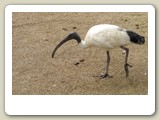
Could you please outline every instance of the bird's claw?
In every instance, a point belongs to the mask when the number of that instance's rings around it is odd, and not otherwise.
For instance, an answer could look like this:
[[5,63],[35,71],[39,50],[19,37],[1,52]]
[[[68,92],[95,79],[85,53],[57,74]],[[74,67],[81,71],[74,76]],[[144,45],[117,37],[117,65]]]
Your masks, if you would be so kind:
[[133,67],[127,63],[123,66],[127,67],[130,66],[128,67]]
[[111,78],[113,77],[106,73],[102,73],[99,75],[95,75],[92,77],[99,77],[101,79],[108,77]]
[[127,78],[129,73],[128,66],[131,67],[133,67],[127,63],[124,65],[124,66],[126,74],[126,76]]
[[110,74],[104,73],[106,74],[102,73],[99,77],[102,79],[107,77],[112,78],[112,76],[108,75]]

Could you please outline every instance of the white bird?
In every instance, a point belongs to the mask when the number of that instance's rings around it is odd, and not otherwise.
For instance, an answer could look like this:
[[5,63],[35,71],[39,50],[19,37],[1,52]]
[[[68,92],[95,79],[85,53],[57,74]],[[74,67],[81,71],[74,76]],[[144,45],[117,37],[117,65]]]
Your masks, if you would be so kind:
[[119,47],[125,50],[126,52],[125,62],[124,67],[126,73],[126,77],[127,77],[129,73],[128,69],[128,65],[129,67],[133,67],[132,66],[128,64],[127,60],[128,60],[129,49],[125,47],[127,45],[131,43],[139,44],[143,44],[145,43],[145,39],[144,36],[142,36],[132,31],[127,30],[115,25],[107,24],[99,24],[101,25],[96,25],[90,28],[87,33],[84,40],[81,40],[80,36],[75,32],[70,33],[70,34],[61,41],[55,48],[52,54],[52,58],[54,58],[55,53],[60,46],[66,42],[73,39],[77,41],[79,45],[83,48],[94,47],[99,47],[105,49],[107,52],[107,61],[105,73],[100,75],[99,77],[102,78],[109,77],[113,77],[108,74],[108,70],[110,61],[110,57],[109,50],[113,48]]

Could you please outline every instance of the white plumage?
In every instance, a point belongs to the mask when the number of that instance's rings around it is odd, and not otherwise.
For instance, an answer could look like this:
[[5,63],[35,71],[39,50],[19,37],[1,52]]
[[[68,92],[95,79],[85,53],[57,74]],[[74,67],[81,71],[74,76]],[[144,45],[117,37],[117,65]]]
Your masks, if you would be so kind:
[[85,41],[81,41],[81,43],[80,43],[83,48],[84,45],[84,49],[86,47],[94,46],[102,48],[105,48],[106,50],[110,50],[109,49],[117,47],[126,45],[132,42],[128,39],[130,39],[126,32],[126,30],[119,27],[115,25],[105,24],[101,24],[99,25],[98,25],[91,27],[88,31],[84,40]]
[[125,62],[124,66],[126,73],[126,77],[127,77],[129,73],[128,69],[128,65],[129,67],[133,67],[127,63],[129,51],[129,49],[125,47],[127,45],[131,43],[142,44],[144,44],[145,40],[143,36],[141,36],[138,34],[132,31],[127,30],[115,25],[107,24],[99,24],[101,25],[96,25],[90,28],[87,33],[84,39],[85,40],[81,40],[80,36],[75,32],[70,33],[70,34],[61,41],[55,48],[52,54],[52,57],[54,57],[55,53],[59,47],[65,43],[66,42],[73,39],[77,41],[80,45],[82,48],[95,47],[99,47],[105,49],[107,52],[107,61],[106,70],[104,74],[100,75],[101,78],[110,77],[111,77],[108,73],[108,69],[110,61],[110,57],[109,50],[114,48],[119,47],[125,50],[126,52]]

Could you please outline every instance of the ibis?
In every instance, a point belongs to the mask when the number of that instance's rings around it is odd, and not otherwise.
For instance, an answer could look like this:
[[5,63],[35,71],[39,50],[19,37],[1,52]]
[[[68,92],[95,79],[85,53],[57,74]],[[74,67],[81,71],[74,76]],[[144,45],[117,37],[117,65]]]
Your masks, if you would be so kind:
[[125,57],[124,68],[126,75],[127,78],[129,74],[129,72],[128,68],[131,67],[132,67],[128,62],[129,49],[125,46],[131,43],[135,43],[136,44],[141,45],[145,43],[145,37],[140,35],[137,33],[133,31],[122,28],[116,25],[108,24],[101,24],[93,26],[89,29],[83,41],[77,32],[72,32],[67,35],[54,49],[52,54],[52,58],[54,58],[55,54],[59,47],[68,41],[72,40],[76,40],[78,43],[82,48],[97,47],[102,48],[106,50],[107,59],[106,62],[105,71],[104,73],[99,75],[100,78],[112,77],[112,76],[108,74],[109,65],[110,61],[110,55],[109,50],[119,47],[125,51]]

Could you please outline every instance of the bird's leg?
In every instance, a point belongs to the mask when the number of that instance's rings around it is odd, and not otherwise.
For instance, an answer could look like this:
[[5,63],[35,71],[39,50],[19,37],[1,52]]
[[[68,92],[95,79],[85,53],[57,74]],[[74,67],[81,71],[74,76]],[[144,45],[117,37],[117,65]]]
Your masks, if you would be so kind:
[[110,55],[108,50],[107,53],[107,58],[106,71],[105,73],[100,75],[100,78],[111,77],[113,77],[108,74],[108,70],[110,61]]
[[128,64],[128,59],[129,49],[123,46],[120,47],[126,51],[126,54],[124,67],[126,74],[126,76],[127,78],[129,73],[128,66],[131,67],[132,67],[132,66]]

